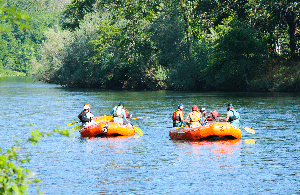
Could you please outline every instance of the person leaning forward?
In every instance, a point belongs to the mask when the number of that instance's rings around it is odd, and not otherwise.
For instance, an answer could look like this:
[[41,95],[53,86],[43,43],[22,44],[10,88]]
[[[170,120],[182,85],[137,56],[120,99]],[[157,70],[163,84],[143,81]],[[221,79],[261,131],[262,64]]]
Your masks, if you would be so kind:
[[114,122],[120,123],[125,125],[129,125],[129,126],[131,125],[127,119],[128,117],[128,119],[132,117],[132,115],[129,111],[125,109],[124,104],[125,103],[121,102],[117,105],[119,106],[116,106],[112,109],[111,114],[112,114],[114,118],[113,119]]
[[202,116],[200,112],[199,113],[198,108],[195,104],[192,108],[192,112],[189,113],[185,119],[185,122],[189,121],[187,120],[190,119],[190,126],[191,128],[196,127],[201,125],[199,121],[201,120]]
[[173,119],[173,127],[180,127],[185,125],[184,120],[183,116],[184,117],[183,111],[182,111],[184,107],[182,103],[179,103],[178,105],[178,109],[173,112],[172,121]]
[[89,104],[85,104],[84,106],[84,110],[78,115],[78,117],[82,123],[82,126],[85,127],[86,127],[94,123],[93,119],[94,115],[90,112],[90,106]]
[[233,125],[239,128],[239,126],[240,114],[234,109],[232,104],[230,102],[227,106],[227,114],[225,120],[224,118],[220,118],[220,120],[224,121],[229,122]]

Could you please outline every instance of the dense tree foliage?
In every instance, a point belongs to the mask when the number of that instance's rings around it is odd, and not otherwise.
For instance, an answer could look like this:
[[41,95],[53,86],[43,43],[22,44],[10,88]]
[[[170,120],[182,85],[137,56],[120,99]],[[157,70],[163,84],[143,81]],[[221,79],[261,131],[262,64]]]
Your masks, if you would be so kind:
[[[31,30],[20,31],[15,30],[2,36],[3,41],[2,48],[7,44],[13,45],[2,53],[3,67],[34,74],[42,80],[72,87],[97,87],[113,89],[165,89],[188,90],[274,90],[275,82],[258,82],[265,79],[267,74],[274,74],[272,67],[278,66],[278,61],[296,66],[299,64],[299,21],[300,3],[289,0],[242,0],[238,1],[218,0],[181,0],[177,1],[163,0],[73,0],[64,6],[55,6],[55,4],[63,5],[64,0],[40,1],[35,2],[18,0],[10,6],[21,7],[36,16],[31,23]],[[296,74],[294,79],[284,85],[294,85],[299,78]],[[269,83],[264,86],[257,87],[257,83]],[[287,63],[292,60],[296,63]],[[277,71],[282,70],[277,67]]]
[[0,55],[0,69],[10,70],[22,72],[26,74],[30,73],[32,69],[32,62],[36,60],[39,56],[39,51],[40,45],[45,38],[44,32],[53,27],[59,24],[59,19],[58,17],[61,11],[63,4],[63,0],[59,1],[53,0],[6,0],[2,5],[2,20],[1,27],[6,31],[2,31],[0,39],[1,54]]

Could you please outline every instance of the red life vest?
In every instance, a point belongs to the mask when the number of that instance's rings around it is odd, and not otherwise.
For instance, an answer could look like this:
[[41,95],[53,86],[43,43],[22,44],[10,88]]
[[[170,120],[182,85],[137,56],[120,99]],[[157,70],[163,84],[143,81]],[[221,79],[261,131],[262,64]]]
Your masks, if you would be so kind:
[[214,111],[211,111],[211,113],[214,119],[216,119],[219,115],[219,114],[216,110],[212,110]]
[[219,114],[216,110],[212,110],[214,111],[211,111],[207,118],[206,117],[207,121],[212,121],[216,119],[219,115]]

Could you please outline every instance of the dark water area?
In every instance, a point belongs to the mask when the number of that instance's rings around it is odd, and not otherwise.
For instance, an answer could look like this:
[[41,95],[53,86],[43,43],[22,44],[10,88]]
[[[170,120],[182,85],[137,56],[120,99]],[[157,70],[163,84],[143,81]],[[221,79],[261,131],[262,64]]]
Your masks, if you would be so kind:
[[[57,128],[71,130],[67,123],[78,121],[77,116],[82,109],[84,104],[89,103],[93,114],[98,116],[108,114],[115,105],[122,101],[127,109],[131,111],[134,117],[146,116],[142,119],[130,120],[144,131],[144,137],[89,138],[81,138],[78,130],[70,138],[59,135],[43,138],[42,142],[34,146],[27,144],[19,151],[24,155],[31,154],[31,160],[26,166],[30,169],[42,180],[39,186],[41,191],[45,194],[221,194],[300,194],[300,158],[300,130],[299,126],[300,93],[237,93],[215,92],[149,91],[112,91],[92,89],[68,89],[55,85],[38,82],[22,78],[14,77],[0,80],[0,105],[2,109],[2,119],[0,125],[0,138],[1,148],[5,149],[14,144],[13,138],[25,139],[30,136],[30,131],[36,129],[47,131]],[[183,103],[185,116],[191,111],[191,107],[195,104],[208,110],[216,109],[223,118],[226,114],[226,105],[231,102],[242,117],[242,126],[254,128],[257,134],[250,134],[243,130],[242,138],[238,140],[222,141],[180,141],[170,140],[168,133],[172,125],[171,117],[178,104]],[[36,194],[34,185],[29,194]]]

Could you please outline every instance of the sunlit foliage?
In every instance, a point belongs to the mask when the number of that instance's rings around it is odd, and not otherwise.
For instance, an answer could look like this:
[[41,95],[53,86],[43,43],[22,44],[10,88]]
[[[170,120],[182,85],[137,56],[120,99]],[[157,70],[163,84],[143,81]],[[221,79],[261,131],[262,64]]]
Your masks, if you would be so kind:
[[70,87],[95,87],[111,89],[164,89],[187,90],[255,90],[252,84],[256,82],[265,70],[269,70],[269,62],[273,60],[299,60],[299,30],[295,27],[299,26],[300,3],[289,0],[263,0],[219,1],[215,0],[209,1],[181,0],[177,1],[161,0],[149,0],[145,1],[129,0],[71,0],[67,5],[65,0],[50,1],[10,0],[11,5],[21,7],[33,15],[31,25],[33,30],[29,29],[24,32],[15,30],[2,36],[2,43],[3,52],[0,56],[3,60],[0,65],[5,69],[16,70],[35,75],[42,80]]

